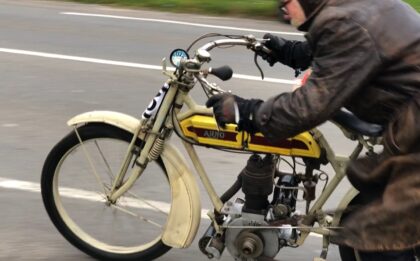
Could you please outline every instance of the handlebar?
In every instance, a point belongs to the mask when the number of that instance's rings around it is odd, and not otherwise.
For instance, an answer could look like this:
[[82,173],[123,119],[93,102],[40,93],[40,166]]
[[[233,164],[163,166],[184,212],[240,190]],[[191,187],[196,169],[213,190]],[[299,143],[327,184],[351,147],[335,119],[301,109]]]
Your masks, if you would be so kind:
[[[258,55],[266,54],[270,54],[272,51],[265,46],[264,43],[267,39],[257,39],[252,35],[248,35],[238,39],[221,39],[210,42],[197,49],[196,56],[202,61],[210,61],[210,55],[209,51],[216,47],[229,46],[245,46],[249,49],[253,50],[255,52],[254,61],[257,67],[261,74],[261,78],[264,79],[264,74],[260,66],[258,65],[257,58]],[[219,79],[225,80],[231,77],[225,77],[221,78]]]
[[209,51],[216,47],[227,46],[232,46],[239,45],[246,46],[251,49],[255,51],[262,51],[268,54],[271,53],[271,50],[264,46],[262,42],[265,40],[258,40],[252,36],[247,36],[246,38],[240,39],[221,39],[210,42],[206,44],[199,48],[198,49],[198,50],[202,50]]
[[216,47],[224,46],[241,45],[247,46],[251,44],[250,43],[248,40],[244,39],[220,39],[212,42],[210,42],[199,48],[200,51],[200,49],[204,50],[209,51]]

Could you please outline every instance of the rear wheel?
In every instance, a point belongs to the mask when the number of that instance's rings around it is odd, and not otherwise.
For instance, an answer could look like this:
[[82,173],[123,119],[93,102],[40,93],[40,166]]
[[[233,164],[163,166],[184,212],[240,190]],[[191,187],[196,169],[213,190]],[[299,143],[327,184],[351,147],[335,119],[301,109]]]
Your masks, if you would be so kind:
[[[342,245],[339,245],[339,250],[340,256],[342,261],[357,261],[356,257],[358,254],[357,250],[354,249],[350,247]],[[359,196],[356,196],[350,203],[347,208],[349,209],[349,211],[345,211],[342,216],[340,221],[340,225],[351,215],[353,207],[354,206],[361,204],[362,202]]]
[[[163,244],[161,237],[170,211],[171,192],[165,169],[161,159],[149,163],[147,167],[131,189],[118,199],[114,204],[110,204],[107,199],[107,195],[112,185],[114,179],[121,165],[132,137],[131,133],[109,125],[101,124],[89,124],[78,128],[63,139],[55,146],[46,159],[43,169],[41,181],[42,196],[45,207],[53,223],[63,236],[72,244],[89,255],[104,260],[151,260],[167,252],[171,248]],[[136,146],[140,146],[141,141],[137,139]]]

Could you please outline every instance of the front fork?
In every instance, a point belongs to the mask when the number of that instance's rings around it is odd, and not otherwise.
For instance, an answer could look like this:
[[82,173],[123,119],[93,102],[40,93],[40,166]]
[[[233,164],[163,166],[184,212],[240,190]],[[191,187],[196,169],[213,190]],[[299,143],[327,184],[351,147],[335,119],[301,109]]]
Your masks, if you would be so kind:
[[[126,174],[130,165],[131,159],[136,155],[135,151],[135,144],[138,137],[142,128],[142,124],[140,124],[133,136],[133,138],[128,148],[126,155],[118,173],[113,182],[112,187],[108,196],[107,194],[108,199],[111,203],[115,203],[119,197],[128,191],[132,187],[134,183],[141,175],[143,171],[146,167],[148,162],[147,155],[149,152],[151,145],[153,145],[154,141],[149,134],[146,139],[146,143],[138,158],[136,159],[132,169],[131,174],[127,180],[123,183]],[[146,145],[150,145],[147,148]],[[143,155],[146,154],[146,157]]]
[[[150,121],[146,119],[141,119],[140,123],[133,134],[133,137],[127,151],[126,155],[118,173],[112,185],[112,187],[107,197],[109,202],[114,203],[116,202],[118,198],[128,191],[134,184],[141,175],[146,167],[149,161],[157,159],[162,151],[165,137],[167,134],[167,130],[162,130],[162,127],[165,122],[171,108],[172,101],[173,101],[177,92],[177,86],[172,86],[167,92],[157,113],[152,126],[148,129],[146,125]],[[124,178],[128,170],[132,157],[137,154],[134,151],[136,140],[144,133],[144,145],[135,161],[130,175],[124,183]],[[156,145],[160,147],[158,151]]]
[[119,171],[117,175],[114,180],[111,188],[109,197],[115,192],[117,188],[120,188],[131,161],[132,158],[135,153],[134,149],[137,138],[140,134],[141,129],[145,121],[141,121],[139,125],[136,129],[132,139],[127,150],[127,152]]

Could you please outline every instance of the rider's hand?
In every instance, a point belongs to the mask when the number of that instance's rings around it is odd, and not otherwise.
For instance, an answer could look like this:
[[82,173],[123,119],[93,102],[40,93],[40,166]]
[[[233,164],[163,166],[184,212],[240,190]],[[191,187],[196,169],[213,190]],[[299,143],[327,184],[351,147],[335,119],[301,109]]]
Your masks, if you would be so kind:
[[262,102],[262,100],[254,99],[244,99],[238,96],[227,93],[223,93],[225,94],[220,94],[210,97],[206,104],[207,108],[213,107],[213,111],[218,125],[224,128],[226,124],[231,123],[238,123],[238,131],[244,130],[250,133],[254,133],[258,131],[255,123],[253,122],[254,114]]
[[281,54],[283,47],[287,44],[287,40],[284,39],[273,35],[269,33],[265,34],[263,38],[269,40],[264,43],[265,47],[266,47],[272,51],[268,54],[263,52],[258,52],[258,53],[262,58],[268,62],[270,66],[273,66],[277,61],[278,63],[281,59]]

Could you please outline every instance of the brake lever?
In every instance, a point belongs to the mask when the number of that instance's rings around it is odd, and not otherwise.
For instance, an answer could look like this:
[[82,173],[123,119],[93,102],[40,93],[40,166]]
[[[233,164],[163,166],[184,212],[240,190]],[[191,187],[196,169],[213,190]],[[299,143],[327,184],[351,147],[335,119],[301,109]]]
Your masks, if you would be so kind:
[[254,43],[251,49],[253,50],[255,54],[254,55],[254,62],[260,72],[263,81],[264,79],[264,74],[261,68],[258,63],[257,58],[259,56],[258,54],[259,52],[263,52],[268,54],[271,53],[271,50],[270,50],[264,46],[261,42],[256,42],[258,43]]
[[259,65],[257,60],[258,56],[257,52],[255,52],[254,57],[254,62],[260,72],[262,79],[263,81],[264,79],[264,74],[260,66]]

